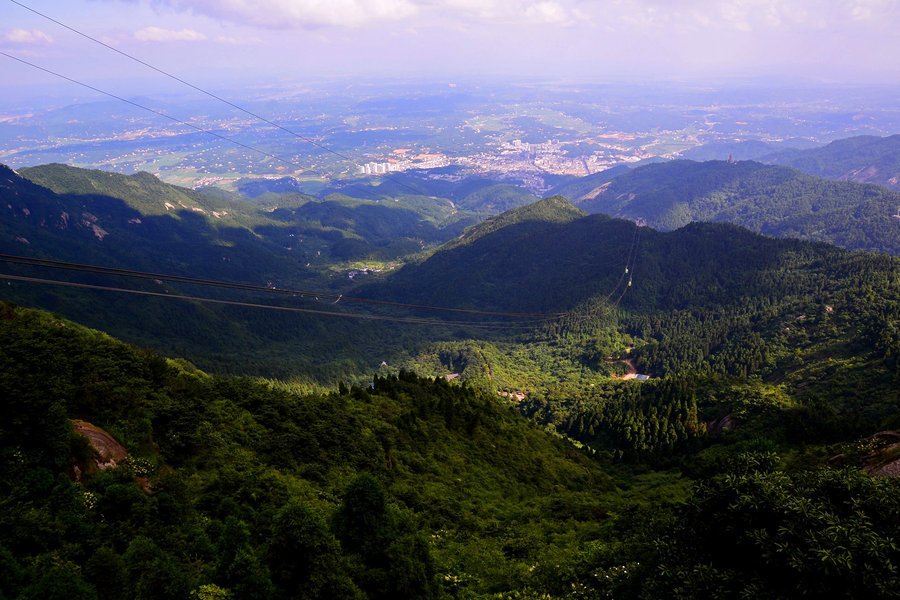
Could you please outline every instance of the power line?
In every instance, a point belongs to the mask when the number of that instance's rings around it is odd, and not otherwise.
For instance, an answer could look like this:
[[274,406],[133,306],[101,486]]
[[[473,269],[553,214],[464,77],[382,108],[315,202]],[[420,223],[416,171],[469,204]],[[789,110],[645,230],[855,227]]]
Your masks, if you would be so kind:
[[154,297],[158,297],[223,305],[245,307],[324,316],[332,316],[365,320],[380,321],[437,326],[463,326],[482,329],[508,329],[525,327],[508,324],[497,324],[478,322],[459,322],[399,317],[317,310],[294,307],[272,305],[167,293],[97,285],[66,281],[12,275],[0,273],[0,279],[47,284],[78,288]]
[[[98,44],[146,67],[193,89],[293,136],[320,149],[352,163],[356,166],[360,166],[355,159],[328,147],[251,111],[220,96],[183,79],[83,32],[34,9],[16,0],[9,0],[13,3],[72,32]],[[420,195],[420,190],[394,178],[385,175],[385,178]]]
[[[177,275],[141,271],[115,267],[107,267],[50,259],[37,258],[0,253],[0,262],[97,274],[119,276],[148,280],[161,280],[202,286],[265,293],[332,301],[335,305],[339,302],[364,304],[407,309],[449,312],[474,315],[550,321],[562,318],[592,318],[591,314],[579,315],[568,312],[542,313],[527,313],[439,306],[356,297],[325,292],[279,288]],[[639,248],[640,234],[640,227],[636,226],[626,257],[625,270],[612,290],[604,299],[604,303],[608,303],[623,281],[625,274],[629,274],[628,283],[622,290],[612,305],[617,307],[630,287]]]
[[233,103],[228,100],[197,86],[115,47],[61,22],[16,0],[9,0],[13,3],[58,25],[142,65],[206,95],[216,100],[224,103],[244,113],[292,135],[312,145],[346,160],[352,159],[313,140],[291,130]]
[[313,172],[298,164],[254,147],[177,118],[161,111],[146,106],[131,100],[116,95],[96,87],[35,64],[2,51],[0,54],[18,62],[94,91],[165,118],[198,131],[261,154],[267,157],[300,169],[304,171]]
[[204,286],[275,294],[316,299],[349,302],[412,309],[450,312],[486,316],[507,317],[538,320],[554,320],[567,314],[565,313],[523,313],[434,306],[346,296],[342,294],[277,288],[175,275],[170,275],[112,267],[106,267],[49,259],[34,258],[16,255],[0,254],[0,261],[27,266],[35,266],[90,273],[122,276],[150,280],[162,280]]

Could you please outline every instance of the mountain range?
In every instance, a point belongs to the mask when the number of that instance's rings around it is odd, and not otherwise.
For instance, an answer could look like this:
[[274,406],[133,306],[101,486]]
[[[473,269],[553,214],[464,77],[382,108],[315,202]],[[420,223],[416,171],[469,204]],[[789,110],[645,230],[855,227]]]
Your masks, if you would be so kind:
[[[354,318],[240,309],[228,306],[183,304],[162,298],[131,299],[113,294],[103,314],[94,311],[96,292],[51,290],[39,284],[8,282],[8,298],[60,312],[134,341],[187,356],[206,367],[272,374],[359,373],[381,364],[420,365],[434,375],[451,369],[452,364],[429,353],[430,344],[444,344],[461,364],[484,363],[485,352],[494,357],[496,378],[486,377],[490,370],[469,370],[487,386],[521,387],[544,370],[548,357],[521,358],[513,340],[524,340],[549,348],[561,334],[569,340],[561,360],[584,381],[615,372],[598,354],[613,354],[641,339],[632,357],[644,371],[661,376],[688,368],[712,368],[728,374],[790,367],[776,359],[791,343],[778,326],[828,305],[840,311],[840,322],[854,314],[857,300],[880,281],[879,298],[891,296],[893,262],[885,257],[849,254],[827,245],[765,238],[730,224],[694,224],[668,233],[582,210],[615,193],[625,213],[677,195],[684,188],[709,196],[727,188],[764,197],[760,181],[782,186],[813,183],[837,194],[846,185],[858,192],[876,191],[876,198],[894,193],[868,186],[809,178],[791,170],[743,162],[737,164],[674,162],[642,167],[612,179],[597,197],[574,206],[563,198],[553,197],[489,218],[440,247],[406,257],[406,266],[354,279],[330,277],[297,261],[298,253],[272,241],[289,235],[274,222],[296,223],[301,210],[343,237],[352,226],[353,203],[304,199],[302,204],[251,212],[240,204],[217,206],[200,193],[183,191],[185,208],[176,215],[142,214],[114,196],[54,192],[8,172],[6,197],[14,218],[5,220],[5,252],[244,283],[333,294],[328,302],[225,290],[204,290],[202,295],[219,300],[260,302],[305,310],[338,312]],[[470,314],[340,303],[340,294],[371,300],[470,310]],[[143,281],[138,290],[193,295],[199,289],[183,283]],[[71,176],[69,189],[82,191],[102,174],[52,167]],[[749,336],[768,349],[742,368],[739,344]],[[366,227],[370,240],[391,238],[393,227],[407,231],[403,219]],[[230,211],[231,227],[193,209]],[[63,211],[82,217],[67,230],[57,227]],[[143,179],[116,176],[119,195]],[[98,275],[68,275],[78,281],[112,285]],[[355,201],[380,213],[402,209]],[[661,324],[669,321],[682,332],[674,338]],[[426,326],[380,320],[425,319]],[[481,351],[459,340],[481,339]],[[34,268],[17,266],[15,273],[34,275]],[[600,335],[606,342],[592,346],[588,339]],[[680,350],[685,344],[703,349],[699,353]],[[874,321],[888,327],[892,317],[883,316]],[[333,243],[328,260],[340,259]],[[102,241],[93,227],[106,227]],[[623,196],[627,188],[642,193]]]
[[795,150],[784,150],[763,155],[759,160],[768,164],[792,167],[810,175],[825,177],[829,179],[862,183],[871,183],[891,188],[896,190],[900,189],[900,134],[886,137],[868,136],[860,136],[837,140],[819,148]]
[[577,206],[590,213],[603,213],[623,218],[638,219],[657,229],[672,230],[694,221],[719,221],[733,223],[767,235],[828,242],[849,249],[900,254],[900,220],[894,217],[900,203],[900,193],[879,186],[848,181],[834,181],[804,174],[797,170],[749,161],[710,161],[701,163],[679,160],[641,167],[601,184],[573,199]]
[[862,135],[848,138],[839,139],[823,145],[803,139],[788,139],[776,143],[753,140],[738,142],[712,142],[688,150],[680,154],[681,158],[699,161],[734,159],[741,160],[753,160],[767,164],[794,168],[806,174],[841,181],[853,181],[859,183],[872,183],[893,189],[900,189],[900,158],[900,135],[881,137],[869,135]]

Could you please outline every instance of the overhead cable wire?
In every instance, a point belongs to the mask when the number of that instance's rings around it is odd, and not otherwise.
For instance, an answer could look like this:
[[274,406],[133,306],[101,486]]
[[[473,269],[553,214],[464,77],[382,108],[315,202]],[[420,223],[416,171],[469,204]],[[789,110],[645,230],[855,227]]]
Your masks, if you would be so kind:
[[[201,285],[311,297],[333,300],[333,305],[340,301],[429,310],[436,310],[470,314],[550,320],[564,316],[578,317],[569,313],[519,313],[443,307],[377,300],[294,290],[286,290],[178,276],[148,273],[123,269],[116,269],[58,261],[42,260],[43,264],[18,262],[29,258],[1,255],[4,261],[97,273],[173,281]],[[17,0],[9,0],[14,4],[125,57],[176,81],[333,155],[358,165],[356,160],[234,103],[220,96],[189,82],[28,6]],[[299,164],[165,113],[67,76],[0,50],[1,55],[33,68],[162,117],[190,128],[299,169],[303,172],[314,172]],[[151,295],[182,298],[182,296],[94,286],[97,289],[106,289]],[[384,178],[417,194],[421,191],[386,174]],[[621,284],[631,259],[626,259],[626,269],[617,284],[606,298],[607,303]],[[61,282],[46,279],[46,283],[75,286],[74,282]],[[351,184],[366,193],[376,197],[374,192],[357,184]],[[343,316],[355,316],[359,318],[375,318],[375,316],[351,315],[344,313],[332,313]],[[617,306],[627,291],[626,286],[613,305]],[[323,311],[313,311],[306,309],[295,309],[300,312],[317,312],[323,314],[333,314]],[[228,304],[232,301],[205,299],[207,301]],[[629,254],[636,251],[634,236]],[[40,281],[33,278],[17,278],[22,280]],[[285,310],[289,307],[269,307]],[[183,299],[197,299],[185,295]]]
[[166,113],[122,97],[62,74],[2,51],[0,54],[18,62],[78,85],[141,109],[152,113],[193,129],[199,132],[207,134],[278,161],[307,172],[312,172],[301,165],[265,151],[204,128],[170,115]]
[[[354,164],[360,166],[356,160],[325,145],[285,127],[275,122],[177,76],[100,40],[75,28],[34,9],[17,0],[9,0],[13,3],[72,32],[142,65],[154,71],[210,97],[267,124],[287,133],[322,150]],[[395,178],[385,175],[385,178],[420,195],[421,191]]]
[[506,317],[539,320],[552,320],[562,317],[568,313],[525,313],[446,307],[354,297],[337,294],[260,286],[184,276],[138,271],[131,269],[98,266],[51,259],[34,258],[16,255],[0,254],[0,262],[4,262],[26,266],[35,266],[98,274],[114,275],[149,280],[161,280],[205,286],[284,295],[289,296],[331,300],[333,305],[340,301],[421,310],[441,311],[476,315]]
[[635,267],[639,250],[640,235],[642,226],[636,225],[636,232],[637,234],[635,242],[633,255],[631,261],[631,272],[628,279],[628,285],[624,287],[621,293],[613,304],[614,307],[618,307],[628,290],[631,288],[635,270]]
[[605,300],[607,303],[625,279],[625,275],[629,273],[629,269],[631,265],[632,257],[634,250],[637,233],[637,226],[633,232],[632,239],[625,257],[625,263],[624,268],[616,284],[609,294],[606,296]]
[[343,317],[364,320],[393,322],[437,326],[462,326],[483,329],[504,329],[523,328],[528,326],[524,325],[502,324],[478,322],[461,322],[405,317],[394,317],[379,315],[326,311],[294,307],[263,304],[168,293],[98,285],[67,281],[21,276],[0,273],[0,279],[34,283],[49,284],[69,287],[164,298],[232,306],[244,307],[325,316]]

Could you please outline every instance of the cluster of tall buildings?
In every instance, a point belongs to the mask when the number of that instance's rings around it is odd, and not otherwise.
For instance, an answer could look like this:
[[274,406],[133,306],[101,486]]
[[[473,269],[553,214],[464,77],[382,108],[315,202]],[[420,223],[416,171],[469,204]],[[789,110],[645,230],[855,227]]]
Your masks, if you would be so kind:
[[446,157],[442,155],[421,155],[426,157],[415,160],[404,160],[392,162],[371,162],[364,164],[358,166],[358,173],[369,175],[403,171],[411,169],[429,169],[447,166],[450,164],[450,160]]
[[396,168],[398,163],[392,163],[382,162],[380,163],[370,162],[363,165],[359,165],[359,174],[381,174],[401,170],[401,169]]
[[501,145],[501,149],[506,151],[540,153],[549,153],[554,154],[562,152],[561,143],[557,140],[550,140],[546,142],[536,144],[524,142],[518,139],[510,141]]

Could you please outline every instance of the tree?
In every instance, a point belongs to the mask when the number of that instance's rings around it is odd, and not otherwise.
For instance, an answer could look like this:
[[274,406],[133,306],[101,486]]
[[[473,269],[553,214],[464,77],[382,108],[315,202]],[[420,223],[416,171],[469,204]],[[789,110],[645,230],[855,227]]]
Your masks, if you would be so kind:
[[273,580],[285,598],[335,600],[362,598],[362,594],[350,578],[346,562],[340,552],[340,546],[323,521],[305,505],[298,502],[291,502],[279,511],[274,521],[267,554],[267,562],[271,570]]
[[393,598],[432,598],[435,592],[433,562],[427,545],[398,511],[388,506],[385,492],[379,481],[367,473],[360,473],[348,487],[342,503],[335,512],[332,519],[332,527],[344,550],[352,555],[352,560],[361,567],[358,579],[362,588],[372,598],[387,600]]

